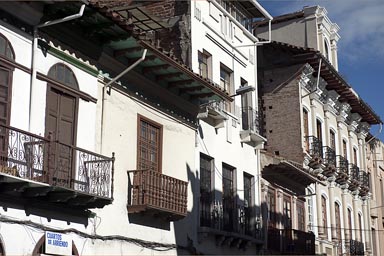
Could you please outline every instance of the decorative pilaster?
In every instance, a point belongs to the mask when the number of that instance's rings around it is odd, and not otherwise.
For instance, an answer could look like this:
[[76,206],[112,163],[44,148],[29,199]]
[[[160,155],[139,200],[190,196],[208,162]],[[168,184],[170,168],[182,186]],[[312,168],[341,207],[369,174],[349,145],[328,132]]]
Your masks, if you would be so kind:
[[331,236],[332,240],[337,239],[336,223],[335,216],[335,207],[334,202],[335,204],[334,195],[334,189],[336,185],[336,177],[334,176],[332,176],[328,178],[329,184],[328,188],[330,211],[330,220],[331,232]]

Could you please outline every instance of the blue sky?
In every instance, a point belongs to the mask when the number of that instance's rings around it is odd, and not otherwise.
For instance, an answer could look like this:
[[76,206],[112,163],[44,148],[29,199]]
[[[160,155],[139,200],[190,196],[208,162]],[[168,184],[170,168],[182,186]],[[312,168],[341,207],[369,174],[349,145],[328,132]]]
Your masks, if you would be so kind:
[[[328,12],[328,16],[331,20],[339,25],[341,38],[338,43],[339,72],[345,77],[348,82],[365,102],[369,104],[380,117],[384,121],[384,13],[384,0],[316,0],[257,0],[272,16],[284,14],[300,10],[305,6],[319,5],[325,7]],[[372,134],[376,134],[379,130],[379,126],[374,126],[371,130]],[[384,130],[378,137],[384,142]]]

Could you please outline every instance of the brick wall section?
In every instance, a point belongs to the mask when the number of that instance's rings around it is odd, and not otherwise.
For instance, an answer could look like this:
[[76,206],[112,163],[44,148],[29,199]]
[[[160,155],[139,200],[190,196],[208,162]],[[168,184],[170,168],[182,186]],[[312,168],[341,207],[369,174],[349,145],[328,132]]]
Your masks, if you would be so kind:
[[[265,119],[264,126],[264,130],[267,141],[266,150],[272,153],[278,151],[279,155],[288,159],[299,162],[303,162],[303,154],[301,132],[301,119],[300,115],[301,109],[300,103],[299,84],[300,74],[285,85],[274,82],[277,80],[284,81],[287,77],[291,77],[295,72],[292,73],[292,68],[284,69],[275,70],[275,72],[266,72],[263,77],[265,82],[265,86],[268,90],[262,93],[263,109]],[[271,81],[271,74],[275,79]],[[276,89],[275,91],[271,90],[274,88]]]
[[191,66],[191,58],[190,54],[191,50],[191,41],[190,34],[191,36],[190,13],[190,1],[170,0],[165,0],[161,1],[148,1],[145,5],[146,10],[152,15],[161,20],[172,23],[172,27],[156,31],[153,35],[153,39],[158,46],[180,60],[186,65]]

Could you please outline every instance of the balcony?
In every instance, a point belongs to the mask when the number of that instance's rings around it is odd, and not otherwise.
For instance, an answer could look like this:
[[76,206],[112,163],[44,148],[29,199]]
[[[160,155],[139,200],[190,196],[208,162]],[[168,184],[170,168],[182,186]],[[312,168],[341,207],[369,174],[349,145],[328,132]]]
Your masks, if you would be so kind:
[[251,107],[245,107],[241,109],[242,117],[242,129],[240,133],[241,142],[247,144],[251,146],[256,147],[264,143],[267,140],[262,136],[260,135],[261,119],[259,116],[258,112]]
[[292,229],[280,229],[268,228],[268,238],[267,242],[268,246],[268,250],[273,254],[296,255],[315,255],[315,236],[312,232],[308,232]]
[[349,180],[350,180],[349,188],[352,192],[353,191],[359,188],[360,184],[360,179],[359,174],[360,176],[360,171],[358,167],[354,164],[350,164]]
[[211,101],[209,102],[201,105],[200,108],[198,115],[198,118],[204,120],[215,128],[217,129],[222,127],[223,129],[225,121],[229,118],[227,118],[227,114],[223,111],[225,107],[224,106],[224,102],[222,101],[219,102],[215,101]]
[[168,221],[175,221],[184,218],[187,214],[187,190],[188,182],[164,175],[158,172],[150,170],[136,170],[134,171],[129,171],[129,196],[127,209],[129,213],[137,213],[155,216],[162,218]]
[[364,244],[365,243],[354,240],[350,240],[350,255],[358,255],[363,256],[364,254]]
[[200,239],[212,235],[216,238],[216,244],[219,245],[225,245],[224,244],[241,249],[247,247],[249,243],[262,244],[263,242],[263,234],[260,221],[253,212],[252,208],[238,205],[232,208],[223,209],[223,204],[219,202],[212,203],[211,196],[202,196],[200,199],[200,227],[199,229]]
[[336,155],[335,150],[328,146],[324,146],[323,149],[323,154],[324,158],[323,159],[325,167],[326,167],[323,173],[325,176],[329,177],[335,174],[336,172]]
[[308,165],[312,168],[319,168],[323,161],[322,158],[323,158],[323,154],[322,143],[317,137],[313,136],[306,136],[305,138],[306,148],[307,146],[307,151],[311,158],[309,161]]
[[348,163],[347,159],[340,155],[338,155],[336,156],[337,164],[337,173],[336,182],[342,185],[346,184],[347,183],[349,178],[348,171]]
[[369,176],[366,172],[361,170],[360,173],[360,196],[366,196],[369,192],[370,188],[369,187]]
[[2,200],[8,201],[24,205],[25,207],[37,205],[41,208],[53,209],[58,206],[59,211],[65,211],[71,209],[81,210],[92,208],[100,208],[112,202],[113,173],[114,169],[114,157],[110,158],[79,148],[48,139],[16,128],[0,125],[0,172],[1,196]]

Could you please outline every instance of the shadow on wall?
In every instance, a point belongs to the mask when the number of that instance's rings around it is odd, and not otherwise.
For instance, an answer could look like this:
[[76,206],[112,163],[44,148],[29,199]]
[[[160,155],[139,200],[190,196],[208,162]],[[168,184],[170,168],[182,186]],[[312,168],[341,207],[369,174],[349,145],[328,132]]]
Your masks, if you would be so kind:
[[237,194],[243,193],[243,189],[238,189],[236,193],[226,188],[222,191],[206,189],[205,185],[200,185],[199,171],[193,172],[187,164],[188,180],[192,190],[193,202],[192,208],[185,218],[175,223],[175,236],[179,255],[192,254],[192,255],[205,254],[225,254],[229,255],[238,254],[246,254],[253,255],[261,253],[264,240],[263,231],[261,226],[260,209],[252,203],[245,200],[241,200]]

